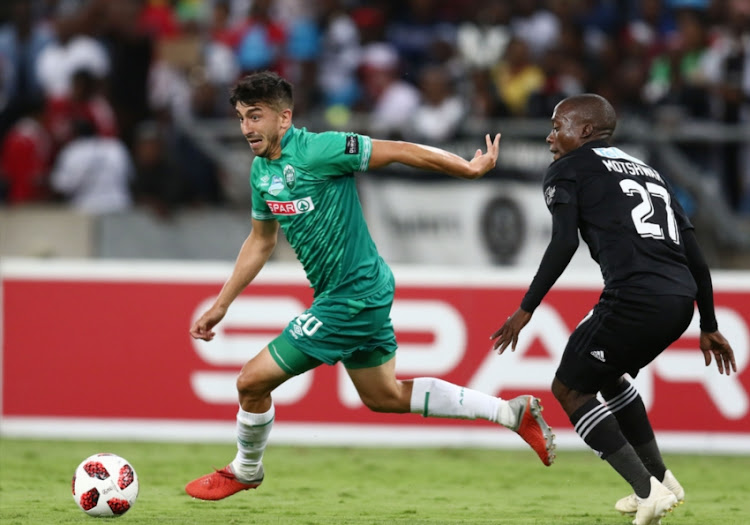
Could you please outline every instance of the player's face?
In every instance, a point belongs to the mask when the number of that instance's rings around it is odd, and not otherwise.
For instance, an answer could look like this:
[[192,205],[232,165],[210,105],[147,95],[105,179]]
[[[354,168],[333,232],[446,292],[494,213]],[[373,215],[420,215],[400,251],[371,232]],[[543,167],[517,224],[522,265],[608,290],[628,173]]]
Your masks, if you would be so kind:
[[577,148],[583,144],[582,137],[582,126],[575,117],[575,113],[564,105],[564,103],[560,103],[555,108],[552,118],[552,129],[546,139],[554,160],[556,160]]
[[235,109],[241,125],[242,132],[255,155],[275,160],[281,156],[281,139],[284,133],[289,127],[291,120],[291,110],[285,110],[279,112],[264,104],[247,105],[241,102],[237,102]]

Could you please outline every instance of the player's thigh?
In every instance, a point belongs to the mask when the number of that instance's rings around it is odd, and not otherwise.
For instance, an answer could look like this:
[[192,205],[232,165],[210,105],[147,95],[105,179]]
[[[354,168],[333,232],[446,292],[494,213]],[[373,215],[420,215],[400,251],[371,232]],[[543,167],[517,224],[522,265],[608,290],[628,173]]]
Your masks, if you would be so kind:
[[623,374],[627,373],[634,377],[640,369],[650,362],[683,333],[692,318],[692,299],[674,296],[656,297],[618,293],[604,293],[592,312],[574,331],[566,346],[556,377],[567,387],[580,392],[595,393],[605,386],[615,384]]
[[324,362],[314,357],[304,350],[299,343],[294,342],[283,333],[269,343],[267,348],[272,359],[281,370],[290,376],[294,376],[299,375],[322,364]]

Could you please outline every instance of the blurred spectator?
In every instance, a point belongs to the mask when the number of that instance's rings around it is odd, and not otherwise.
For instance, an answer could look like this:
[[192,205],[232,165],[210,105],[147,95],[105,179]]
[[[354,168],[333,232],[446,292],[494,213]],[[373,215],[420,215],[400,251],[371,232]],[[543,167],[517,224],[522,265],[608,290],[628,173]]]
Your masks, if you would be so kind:
[[465,111],[461,100],[456,94],[447,68],[437,65],[425,67],[420,74],[419,81],[420,102],[407,129],[407,140],[432,144],[440,144],[456,137],[460,124],[464,117]]
[[653,58],[664,51],[668,41],[672,38],[676,30],[676,25],[672,10],[664,0],[640,0],[628,4],[631,9],[621,40],[625,47],[631,47],[625,53],[632,56],[638,55],[642,57],[647,67]]
[[541,61],[541,66],[545,80],[541,87],[530,94],[527,105],[527,116],[538,118],[547,118],[552,115],[556,105],[566,97],[583,92],[586,78],[585,70],[579,62],[564,52],[561,48],[556,46],[546,50]]
[[218,206],[227,202],[222,182],[225,177],[217,160],[204,150],[204,146],[191,134],[189,129],[174,127],[168,137],[168,155],[174,160],[179,170],[180,176],[185,185],[186,199],[187,204],[193,206]]
[[[208,37],[205,43],[203,54],[207,79],[223,94],[228,92],[230,86],[238,77],[240,73],[239,65],[235,50],[241,36],[238,26],[232,24],[230,17],[230,3],[225,0],[215,0],[208,28]],[[226,105],[226,97],[222,96],[217,102]]]
[[407,0],[402,5],[403,9],[396,12],[396,16],[386,24],[386,38],[395,48],[402,62],[403,71],[409,74],[417,71],[422,67],[432,64],[445,64],[456,52],[456,25],[448,20],[441,18],[438,0]]
[[357,73],[361,52],[359,30],[353,19],[343,6],[343,0],[325,0],[319,3],[319,14],[318,23],[322,32],[320,57],[318,61],[317,84],[322,100],[322,104],[327,107],[340,105],[350,109],[359,98],[361,94]]
[[[750,123],[750,3],[746,0],[728,0],[725,26],[707,52],[703,64],[703,72],[710,85],[712,113],[719,121],[729,124]],[[721,175],[724,192],[732,209],[750,213],[750,145],[733,142],[722,146],[718,156],[718,171]]]
[[[382,42],[386,40],[386,22],[388,18],[386,10],[383,5],[375,6],[365,4],[353,8],[352,13],[352,17],[359,30],[360,36],[360,42],[363,46],[377,42]],[[387,5],[387,2],[383,2],[383,3]]]
[[651,116],[650,108],[643,97],[643,86],[647,78],[647,71],[642,61],[635,57],[624,56],[614,75],[608,82],[610,86],[612,99],[609,99],[619,115],[626,116],[647,118]]
[[[118,136],[137,156],[140,169],[149,176],[132,184],[140,202],[150,201],[163,211],[182,205],[224,205],[222,159],[202,140],[203,121],[233,114],[226,102],[227,90],[243,72],[271,68],[296,83],[297,115],[324,115],[334,127],[344,130],[368,121],[361,131],[384,137],[437,143],[457,137],[466,118],[533,117],[547,119],[558,101],[576,92],[591,91],[609,98],[623,118],[636,115],[649,122],[679,122],[681,117],[716,119],[728,124],[746,123],[750,117],[748,0],[466,0],[458,3],[445,0],[322,0],[316,3],[299,0],[4,0],[0,9],[7,21],[0,29],[0,141],[9,151],[44,150],[45,134],[36,113],[23,109],[39,93],[47,94],[46,124],[53,136],[48,165],[71,134],[71,123],[80,118],[95,123],[96,135]],[[713,160],[697,145],[681,144],[685,154],[705,167],[711,159],[734,209],[750,211],[750,148],[740,142],[718,147]],[[34,154],[4,154],[15,180],[43,180],[45,168],[8,162],[37,158]],[[161,178],[154,175],[160,168],[178,176]],[[350,118],[355,110],[365,113],[362,120]],[[5,168],[6,187],[11,177]]]
[[[564,83],[573,80],[569,77],[575,77],[575,82],[581,85],[581,91],[591,91],[592,79],[601,78],[613,73],[619,59],[617,55],[610,58],[612,62],[609,70],[606,69],[605,59],[607,51],[616,51],[616,45],[608,46],[613,39],[602,38],[599,42],[599,48],[595,48],[588,44],[586,38],[586,30],[583,24],[574,19],[561,25],[559,43],[551,49],[560,52],[558,56],[563,63],[558,66],[559,73],[566,77]],[[574,88],[569,88],[570,94],[575,92]]]
[[[321,50],[321,36],[319,27],[316,21],[311,15],[302,14],[288,20],[286,31],[286,36],[284,48],[283,69],[285,77],[295,85],[314,86],[317,79],[317,65]],[[317,94],[314,89],[306,89],[295,92],[295,114],[302,115],[315,104],[314,98]]]
[[511,19],[512,36],[526,43],[530,56],[534,59],[539,58],[545,51],[556,43],[559,35],[560,23],[559,19],[538,0],[514,0],[514,13]]
[[539,91],[545,83],[544,71],[531,60],[528,46],[524,40],[514,37],[509,42],[503,58],[495,67],[493,71],[493,84],[500,102],[499,114],[521,117],[528,115],[528,103],[532,93]]
[[53,35],[49,27],[33,19],[31,2],[27,0],[11,0],[9,21],[0,27],[0,136],[28,109],[26,106],[32,105],[43,96],[43,89],[36,75],[36,64],[43,49],[52,40]]
[[[594,53],[601,51],[606,41],[620,34],[622,25],[627,21],[627,6],[638,0],[627,1],[613,0],[580,0],[573,5],[577,6],[571,12],[572,20],[569,20],[582,28],[584,41],[588,50]],[[559,0],[559,2],[565,3],[569,0]]]
[[97,136],[93,122],[78,119],[73,126],[74,132],[72,140],[62,149],[57,158],[50,179],[51,187],[65,198],[74,208],[84,213],[97,214],[112,213],[129,209],[132,203],[129,186],[133,173],[131,158],[125,146],[118,138]]
[[[186,72],[163,60],[155,60],[148,77],[148,102],[149,114],[154,118],[170,125],[188,125],[192,119],[191,101],[192,95],[192,87]],[[149,119],[139,119],[139,123]]]
[[708,117],[707,97],[701,77],[701,63],[709,45],[707,28],[704,20],[705,12],[685,8],[676,14],[677,30],[673,37],[668,41],[667,50],[655,58],[651,65],[648,79],[644,87],[644,99],[651,104],[662,107],[668,107],[672,112],[677,111],[691,117]]
[[457,31],[457,49],[462,61],[469,67],[473,69],[488,69],[501,60],[511,36],[509,25],[512,11],[509,2],[498,2],[494,0],[483,0],[472,18],[460,24]]
[[228,48],[234,50],[238,45],[242,35],[241,28],[241,24],[233,23],[231,15],[230,0],[214,0],[209,25],[209,40],[218,44],[222,44]]
[[363,109],[369,112],[370,119],[369,132],[374,135],[381,138],[401,138],[403,130],[412,118],[419,104],[419,93],[415,86],[399,78],[399,58],[397,53],[391,45],[384,43],[372,43],[364,48],[361,66],[362,81],[365,96],[364,101],[366,105]]
[[48,101],[45,116],[45,124],[50,131],[57,149],[70,139],[72,135],[71,127],[74,120],[85,119],[93,122],[97,134],[104,136],[116,136],[118,131],[114,112],[108,101],[101,92],[101,80],[97,79],[88,69],[79,69],[72,74],[71,89],[67,95],[53,98]]
[[103,5],[103,20],[99,22],[101,29],[101,36],[109,53],[111,67],[108,84],[110,101],[114,110],[120,132],[120,138],[130,147],[136,125],[150,116],[147,91],[148,78],[154,55],[154,38],[138,25],[140,4],[139,0],[119,0],[115,2],[108,2]]
[[489,69],[478,68],[469,71],[469,81],[466,90],[465,100],[467,100],[467,116],[482,118],[489,118],[501,114],[500,107],[500,102],[497,91],[494,86],[492,75]]
[[146,0],[139,14],[138,25],[157,39],[176,37],[179,33],[179,27],[173,7],[172,3],[168,0]]
[[41,98],[34,103],[30,102],[25,107],[25,115],[15,122],[0,144],[0,193],[5,196],[0,200],[12,204],[44,201],[49,197],[48,186],[48,175],[53,153],[52,140],[42,122],[44,104]]
[[73,76],[75,72],[84,70],[90,73],[93,78],[104,79],[110,72],[112,61],[108,55],[105,47],[96,39],[84,33],[83,21],[80,17],[61,18],[56,19],[55,26],[56,38],[41,51],[37,64],[37,75],[43,87],[47,100],[54,100],[69,97],[71,92]]
[[148,121],[140,124],[136,130],[133,154],[135,173],[131,186],[133,198],[137,204],[148,207],[161,217],[167,218],[177,209],[185,203],[185,185],[178,168],[168,154],[164,133],[156,122]]
[[254,0],[247,17],[243,24],[240,41],[237,50],[238,61],[243,74],[255,71],[268,69],[283,75],[281,63],[283,48],[286,36],[283,25],[274,20],[271,13],[273,0]]

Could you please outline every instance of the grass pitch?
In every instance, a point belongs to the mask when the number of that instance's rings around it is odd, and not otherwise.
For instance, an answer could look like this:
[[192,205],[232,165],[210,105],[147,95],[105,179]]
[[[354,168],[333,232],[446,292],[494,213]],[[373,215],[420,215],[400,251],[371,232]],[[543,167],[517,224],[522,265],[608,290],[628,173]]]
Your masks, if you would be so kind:
[[[140,495],[134,507],[116,522],[124,525],[299,524],[305,525],[368,524],[402,524],[625,525],[632,521],[613,510],[613,503],[630,490],[606,464],[589,452],[560,452],[554,466],[544,467],[529,450],[304,448],[270,445],[265,458],[266,479],[261,487],[218,502],[192,500],[183,490],[184,483],[210,470],[211,466],[223,467],[234,455],[233,445],[0,439],[0,521],[3,525],[40,524],[92,524],[94,519],[77,508],[71,496],[71,480],[74,470],[85,457],[98,452],[112,452],[129,459],[140,477]],[[750,456],[667,455],[668,464],[686,489],[686,503],[663,520],[663,525],[698,524],[744,525],[750,523]]]

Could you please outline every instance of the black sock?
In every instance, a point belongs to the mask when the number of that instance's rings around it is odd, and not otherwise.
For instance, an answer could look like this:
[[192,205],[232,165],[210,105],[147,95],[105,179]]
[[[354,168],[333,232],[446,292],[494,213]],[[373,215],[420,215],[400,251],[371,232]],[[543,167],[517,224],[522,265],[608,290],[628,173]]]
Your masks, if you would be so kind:
[[636,446],[634,448],[644,465],[652,475],[656,477],[661,483],[664,479],[666,468],[659,449],[655,439],[652,439],[650,442]]
[[629,443],[625,443],[619,450],[609,455],[606,459],[611,466],[631,485],[636,495],[642,498],[648,497],[650,493],[650,473],[643,464],[635,450]]
[[641,497],[647,497],[650,491],[650,473],[643,464],[632,446],[628,442],[620,429],[617,420],[605,405],[601,404],[596,398],[592,398],[570,416],[570,420],[579,436],[603,459],[607,461],[633,488],[637,495]]
[[631,383],[623,379],[621,383],[612,388],[602,390],[602,394],[610,410],[616,418],[623,434],[627,440],[633,447],[645,466],[659,481],[663,481],[666,469],[642,400],[638,392]]

